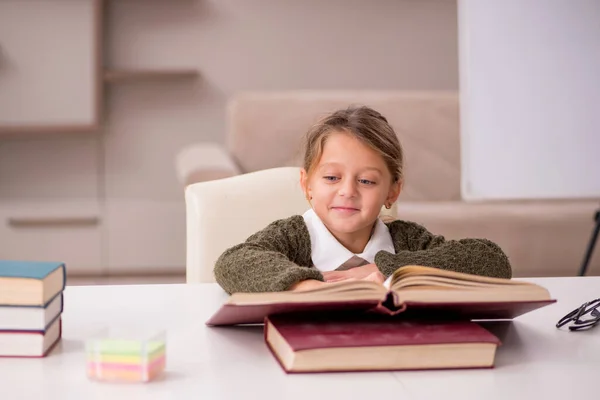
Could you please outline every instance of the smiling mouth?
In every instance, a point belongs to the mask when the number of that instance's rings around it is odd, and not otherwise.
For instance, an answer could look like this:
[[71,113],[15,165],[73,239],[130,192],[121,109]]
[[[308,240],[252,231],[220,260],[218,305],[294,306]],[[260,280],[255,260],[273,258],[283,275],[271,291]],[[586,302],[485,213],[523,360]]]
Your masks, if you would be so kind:
[[332,207],[333,210],[344,212],[355,212],[360,211],[359,209],[351,207]]

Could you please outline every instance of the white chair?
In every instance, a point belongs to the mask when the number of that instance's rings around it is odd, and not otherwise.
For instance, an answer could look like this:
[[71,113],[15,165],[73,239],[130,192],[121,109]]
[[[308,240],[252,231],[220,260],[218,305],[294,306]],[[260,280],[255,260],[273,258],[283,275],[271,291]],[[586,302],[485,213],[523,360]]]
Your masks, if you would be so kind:
[[[303,193],[300,184],[300,167],[281,167],[254,172],[223,179],[192,184],[187,186],[185,193],[186,205],[187,245],[186,279],[188,283],[205,282],[214,282],[213,267],[219,256],[228,248],[244,241],[251,235],[276,220],[304,213],[310,206]],[[390,210],[382,209],[382,214],[394,218],[395,207]]]
[[270,222],[305,212],[310,206],[303,193],[300,184],[300,169],[296,167],[283,167],[254,172],[223,179],[198,183],[187,186],[185,193],[186,203],[187,251],[186,274],[188,283],[197,282],[214,282],[213,267],[216,260],[227,248],[244,241],[252,234],[266,227]]

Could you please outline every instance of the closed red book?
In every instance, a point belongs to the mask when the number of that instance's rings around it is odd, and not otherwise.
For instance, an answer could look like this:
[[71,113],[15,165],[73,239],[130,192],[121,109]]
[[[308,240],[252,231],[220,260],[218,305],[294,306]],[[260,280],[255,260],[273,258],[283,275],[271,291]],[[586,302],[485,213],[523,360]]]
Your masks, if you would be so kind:
[[545,288],[535,284],[517,280],[485,277],[420,266],[405,266],[400,268],[393,274],[389,288],[375,282],[363,281],[351,281],[325,285],[313,290],[260,293],[234,293],[207,322],[208,325],[261,324],[268,315],[296,313],[353,312],[357,315],[367,312],[393,315],[404,312],[406,318],[425,317],[432,319],[454,317],[458,319],[510,319],[555,302]]
[[319,318],[312,316],[303,317],[287,315],[269,316],[265,320],[265,341],[284,370],[289,373],[318,372],[405,370],[476,368],[493,368],[496,349],[501,344],[498,338],[476,323],[468,321],[448,321],[402,320],[395,318],[354,318],[323,316]]

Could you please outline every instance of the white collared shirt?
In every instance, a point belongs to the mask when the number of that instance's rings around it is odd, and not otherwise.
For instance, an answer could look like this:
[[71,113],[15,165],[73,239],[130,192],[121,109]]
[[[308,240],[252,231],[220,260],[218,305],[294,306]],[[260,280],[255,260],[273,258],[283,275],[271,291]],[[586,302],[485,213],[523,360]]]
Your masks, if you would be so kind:
[[313,209],[310,209],[303,214],[303,218],[305,222],[309,232],[311,244],[311,255],[314,266],[321,271],[331,271],[336,269],[353,257],[357,256],[371,263],[374,263],[375,255],[382,250],[395,254],[393,242],[388,228],[381,220],[377,219],[373,233],[363,252],[359,254],[355,254],[343,246],[331,233],[316,214]]

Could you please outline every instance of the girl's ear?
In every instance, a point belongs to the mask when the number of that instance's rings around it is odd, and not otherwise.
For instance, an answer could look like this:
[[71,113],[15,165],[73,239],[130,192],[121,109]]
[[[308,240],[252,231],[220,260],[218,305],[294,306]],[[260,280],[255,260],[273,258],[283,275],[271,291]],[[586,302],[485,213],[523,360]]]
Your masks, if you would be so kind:
[[308,175],[305,169],[303,167],[300,171],[300,183],[303,191],[305,195],[306,199],[310,201],[312,197],[311,192],[308,185]]
[[398,181],[393,183],[392,183],[386,199],[386,205],[395,203],[399,196],[401,192],[402,188],[402,181]]

